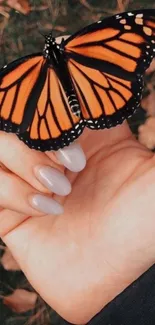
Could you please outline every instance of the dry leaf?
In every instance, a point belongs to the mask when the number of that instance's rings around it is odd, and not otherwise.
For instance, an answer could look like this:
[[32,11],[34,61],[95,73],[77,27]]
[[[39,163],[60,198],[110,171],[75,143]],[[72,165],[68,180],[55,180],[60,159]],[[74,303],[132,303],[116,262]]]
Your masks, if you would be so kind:
[[116,11],[123,12],[124,12],[128,6],[130,1],[131,0],[117,0],[117,4],[118,10]]
[[145,124],[141,125],[138,130],[139,132],[139,142],[145,146],[149,149],[151,149],[151,150],[155,148],[155,117],[150,117],[146,120]]
[[1,4],[0,9],[0,14],[2,15],[7,19],[10,17],[9,12],[11,9],[8,7],[3,5],[3,7]]
[[153,59],[149,67],[146,71],[147,74],[149,74],[155,71],[155,59]]
[[7,0],[7,4],[12,8],[26,15],[27,14],[29,13],[31,8],[30,9],[30,5],[28,0]]
[[90,5],[87,0],[80,0],[80,3],[88,9],[91,10],[95,9],[93,7],[93,6]]
[[34,309],[36,302],[37,298],[37,294],[23,289],[17,289],[11,295],[7,296],[3,299],[3,303],[6,305],[15,312],[18,313],[23,313],[28,311]]
[[151,116],[155,116],[155,91],[153,90],[148,96],[142,99],[141,104],[142,108],[146,110],[148,115]]
[[4,269],[14,271],[20,270],[20,268],[18,264],[10,252],[8,248],[5,248],[5,252],[2,257],[1,260],[1,264],[3,265]]

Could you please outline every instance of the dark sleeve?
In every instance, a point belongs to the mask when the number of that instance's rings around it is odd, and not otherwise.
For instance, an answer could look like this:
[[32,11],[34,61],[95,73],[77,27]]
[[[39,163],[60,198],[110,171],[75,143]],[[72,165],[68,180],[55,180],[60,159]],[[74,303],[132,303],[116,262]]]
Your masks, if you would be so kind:
[[[94,317],[88,324],[89,325],[150,325],[155,325],[155,265],[154,265],[138,279],[131,285],[127,288],[119,295],[105,307],[103,308],[101,312]],[[65,325],[70,324],[63,320],[61,321],[57,319],[57,324]]]

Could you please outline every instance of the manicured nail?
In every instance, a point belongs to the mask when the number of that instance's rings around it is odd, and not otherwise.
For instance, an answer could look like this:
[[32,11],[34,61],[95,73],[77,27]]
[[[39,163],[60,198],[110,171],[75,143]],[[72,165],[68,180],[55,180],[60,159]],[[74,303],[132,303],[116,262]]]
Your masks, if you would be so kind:
[[69,181],[65,175],[57,170],[51,167],[47,166],[37,166],[34,170],[36,176],[41,183],[52,192],[56,194],[64,196],[69,194],[71,191],[71,185]]
[[33,207],[41,212],[45,213],[46,214],[50,214],[59,215],[63,213],[64,211],[63,207],[57,202],[51,198],[38,194],[35,194],[31,199],[31,203]]
[[69,146],[59,150],[56,153],[56,155],[59,160],[65,167],[74,172],[78,172],[82,170],[83,170],[86,165],[86,158],[84,153],[81,147],[78,143],[74,143]]

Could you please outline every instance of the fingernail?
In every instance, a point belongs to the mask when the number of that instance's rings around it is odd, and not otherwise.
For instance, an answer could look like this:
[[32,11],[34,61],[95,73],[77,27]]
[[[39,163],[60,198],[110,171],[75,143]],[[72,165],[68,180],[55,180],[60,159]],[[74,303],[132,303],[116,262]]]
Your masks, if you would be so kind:
[[57,215],[62,214],[64,210],[62,206],[57,202],[51,198],[38,194],[35,194],[31,199],[31,205],[36,209],[46,214],[52,214]]
[[64,196],[69,194],[71,191],[71,185],[69,181],[66,176],[57,170],[51,167],[47,166],[36,166],[36,168],[34,170],[36,176],[39,181],[47,188],[52,192],[56,194]]
[[59,149],[57,153],[56,151],[56,155],[59,160],[65,167],[74,172],[78,172],[82,170],[83,170],[86,165],[86,158],[84,153],[81,147],[78,143],[74,143],[69,146],[62,149]]

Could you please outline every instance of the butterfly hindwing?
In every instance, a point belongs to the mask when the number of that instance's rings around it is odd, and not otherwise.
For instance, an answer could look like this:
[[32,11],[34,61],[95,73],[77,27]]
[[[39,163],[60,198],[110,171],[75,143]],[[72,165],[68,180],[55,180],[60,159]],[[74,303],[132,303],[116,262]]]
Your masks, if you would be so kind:
[[24,133],[19,135],[19,138],[23,141],[30,147],[39,150],[43,151],[50,150],[56,150],[70,144],[72,142],[81,134],[84,128],[84,121],[78,117],[72,114],[70,107],[68,103],[66,95],[61,83],[57,76],[55,72],[52,68],[48,68],[47,73],[46,79],[35,110],[35,114],[33,119],[30,125]]
[[134,82],[128,81],[97,70],[92,69],[84,66],[78,63],[71,59],[68,64],[69,70],[72,77],[73,81],[79,100],[82,112],[83,118],[87,127],[94,129],[98,129],[109,128],[116,125],[121,123],[125,119],[132,115],[136,107],[139,105],[141,96],[143,82],[141,76]]

